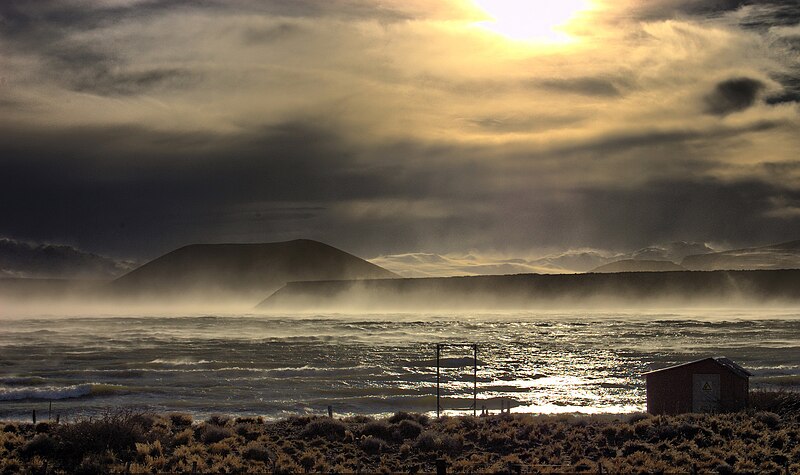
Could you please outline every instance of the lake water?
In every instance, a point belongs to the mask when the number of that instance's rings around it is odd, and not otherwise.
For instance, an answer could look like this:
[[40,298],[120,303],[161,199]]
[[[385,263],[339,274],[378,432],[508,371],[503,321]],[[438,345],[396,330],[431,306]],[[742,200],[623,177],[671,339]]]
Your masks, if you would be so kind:
[[[189,412],[201,418],[210,414],[262,415],[270,418],[303,413],[325,413],[330,404],[336,413],[386,414],[401,411],[435,412],[436,390],[435,343],[473,343],[478,345],[477,404],[498,411],[501,397],[513,401],[514,411],[553,413],[557,412],[610,413],[641,411],[646,407],[643,372],[708,356],[728,356],[755,374],[751,385],[797,389],[800,384],[800,312],[794,309],[658,313],[574,313],[335,315],[124,316],[5,318],[0,322],[0,419],[29,419],[32,408],[44,419],[52,400],[54,414],[67,418],[119,409]],[[447,412],[471,411],[473,383],[472,348],[446,348],[442,354],[442,406]]]

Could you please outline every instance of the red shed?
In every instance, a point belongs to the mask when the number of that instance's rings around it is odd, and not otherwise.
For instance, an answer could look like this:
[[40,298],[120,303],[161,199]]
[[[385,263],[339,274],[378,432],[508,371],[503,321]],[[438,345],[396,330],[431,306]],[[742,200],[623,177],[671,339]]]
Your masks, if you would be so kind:
[[749,372],[726,357],[710,357],[645,373],[647,390],[647,411],[652,414],[676,414],[692,412],[725,412],[741,410],[747,407],[749,388]]

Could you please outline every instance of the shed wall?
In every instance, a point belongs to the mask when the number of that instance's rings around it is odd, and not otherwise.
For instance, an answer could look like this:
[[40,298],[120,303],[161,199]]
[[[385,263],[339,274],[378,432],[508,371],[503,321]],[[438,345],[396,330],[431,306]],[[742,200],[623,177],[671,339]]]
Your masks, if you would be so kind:
[[692,401],[693,374],[718,374],[720,378],[720,411],[727,411],[741,410],[747,407],[749,386],[748,378],[744,378],[712,360],[704,360],[693,364],[648,374],[646,378],[647,390],[647,409],[650,414],[676,414],[693,412]]

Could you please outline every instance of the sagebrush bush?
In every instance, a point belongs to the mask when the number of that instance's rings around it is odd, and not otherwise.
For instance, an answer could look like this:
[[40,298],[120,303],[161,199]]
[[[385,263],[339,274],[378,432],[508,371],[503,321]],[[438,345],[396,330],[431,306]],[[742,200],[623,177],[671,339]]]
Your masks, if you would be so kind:
[[322,437],[332,440],[340,440],[344,438],[345,432],[347,429],[345,423],[336,419],[322,417],[310,421],[301,432],[301,435],[306,438]]
[[450,472],[500,473],[595,472],[601,460],[606,473],[688,473],[696,466],[699,473],[783,473],[788,466],[790,473],[800,473],[800,423],[790,416],[769,411],[752,411],[729,414],[700,414],[630,418],[510,415],[482,417],[450,417],[427,421],[426,427],[415,414],[396,414],[385,421],[355,416],[344,420],[304,416],[266,423],[255,418],[230,419],[221,417],[187,425],[187,419],[129,414],[50,426],[46,433],[43,426],[20,423],[0,425],[0,472],[9,473],[69,473],[115,473],[192,472],[283,473],[314,472],[433,472],[435,458],[446,459]]
[[193,418],[190,414],[180,413],[172,413],[168,415],[168,416],[172,425],[177,428],[191,426],[193,422]]
[[364,425],[360,431],[362,435],[376,437],[385,440],[390,440],[392,437],[393,429],[387,421],[380,420],[378,421],[372,421]]
[[414,439],[423,431],[423,426],[414,420],[412,419],[406,419],[401,421],[396,425],[395,432],[399,440]]
[[110,450],[118,454],[127,454],[134,451],[136,442],[145,442],[145,434],[152,426],[152,419],[146,415],[138,413],[121,412],[113,414],[108,414],[96,419],[89,419],[69,424],[60,425],[56,432],[60,440],[60,451],[62,456],[69,459],[82,461],[88,456],[105,452]]
[[202,428],[200,439],[204,444],[211,444],[219,442],[234,435],[231,429],[214,424],[207,423]]
[[373,455],[378,454],[385,450],[387,446],[387,444],[383,439],[372,436],[365,436],[360,442],[360,446],[362,450],[368,454]]

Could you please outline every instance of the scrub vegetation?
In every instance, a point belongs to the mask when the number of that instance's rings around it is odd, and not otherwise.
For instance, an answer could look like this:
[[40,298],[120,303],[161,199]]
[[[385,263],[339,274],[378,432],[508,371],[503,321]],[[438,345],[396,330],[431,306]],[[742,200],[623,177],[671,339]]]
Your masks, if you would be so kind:
[[674,416],[627,415],[623,416],[542,416],[505,414],[482,417],[442,417],[439,421],[420,414],[398,413],[388,419],[376,420],[362,415],[340,419],[315,416],[292,417],[272,422],[255,417],[215,417],[199,422],[184,414],[157,415],[121,412],[70,423],[0,423],[0,471],[7,473],[207,472],[224,473],[265,472],[291,473],[410,472],[435,472],[437,459],[445,460],[449,472],[533,473],[598,472],[600,464],[605,472],[644,473],[689,472],[744,473],[800,473],[800,394],[792,392],[758,392],[753,393],[753,406],[749,411],[729,414],[689,414]]

